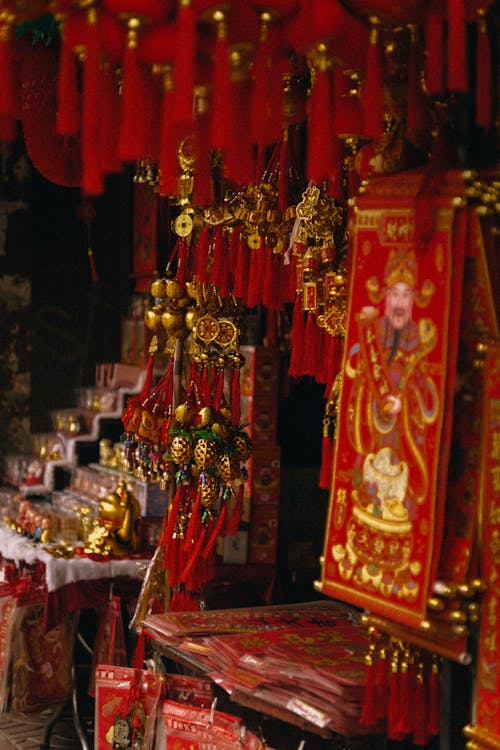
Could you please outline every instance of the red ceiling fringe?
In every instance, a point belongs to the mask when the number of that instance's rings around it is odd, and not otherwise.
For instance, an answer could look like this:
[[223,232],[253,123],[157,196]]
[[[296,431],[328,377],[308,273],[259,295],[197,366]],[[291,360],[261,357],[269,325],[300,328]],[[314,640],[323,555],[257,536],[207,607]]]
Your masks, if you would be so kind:
[[75,135],[79,132],[80,122],[78,74],[78,64],[76,56],[73,51],[71,43],[68,39],[63,25],[62,34],[57,90],[56,132],[62,135]]
[[120,100],[119,95],[117,75],[113,66],[105,65],[102,71],[101,78],[102,99],[101,106],[100,149],[100,155],[103,173],[107,174],[120,172],[122,167],[121,162],[118,156],[116,135],[119,128]]
[[308,102],[307,135],[307,161],[306,172],[308,179],[316,184],[320,184],[324,179],[330,179],[333,171],[333,116],[332,93],[331,71],[326,68],[326,62],[322,61],[313,71],[313,82]]
[[247,242],[246,236],[239,228],[236,243],[236,260],[234,270],[234,280],[233,289],[235,297],[242,299],[246,298],[247,290],[247,284],[249,272],[250,254]]
[[422,129],[427,123],[426,109],[422,87],[422,65],[420,41],[418,37],[418,32],[416,27],[411,27],[410,32],[410,50],[408,66],[407,109],[407,131],[411,132]]
[[361,98],[364,116],[364,133],[368,138],[376,139],[380,136],[383,130],[384,100],[383,57],[379,42],[379,25],[373,24],[371,29],[365,65],[365,77],[361,91]]
[[176,26],[176,35],[174,61],[174,107],[176,120],[183,123],[190,122],[194,119],[193,96],[195,80],[196,52],[197,41],[196,36],[196,14],[191,0],[180,0],[175,22]]
[[82,189],[85,194],[94,195],[102,194],[104,187],[100,153],[96,145],[100,143],[101,109],[102,94],[100,82],[100,46],[97,22],[98,20],[96,8],[91,8],[88,12],[85,33],[85,57],[83,71],[82,122]]
[[487,128],[492,127],[492,81],[491,58],[491,46],[484,12],[482,12],[477,22],[476,61],[476,81],[475,94],[476,98],[475,117],[477,126]]
[[447,88],[452,91],[466,92],[468,87],[467,74],[466,31],[465,0],[447,0]]
[[196,275],[200,283],[206,283],[208,279],[208,275],[207,271],[209,259],[209,253],[211,226],[205,223],[199,234],[195,262],[196,262],[195,269]]
[[242,482],[239,486],[235,496],[235,502],[231,514],[227,520],[224,530],[224,536],[235,536],[238,530],[239,523],[240,523],[243,506],[244,490],[244,483]]
[[17,104],[15,74],[15,66],[13,50],[13,46],[11,42],[12,34],[11,24],[5,21],[0,27],[0,89],[1,93],[0,102],[0,115],[14,116],[17,115]]
[[163,79],[163,95],[162,99],[160,133],[159,156],[159,166],[160,180],[159,189],[160,195],[175,195],[177,190],[177,178],[178,172],[177,151],[177,147],[175,135],[176,130],[173,122],[174,112],[174,99],[171,76],[169,72],[165,72]]
[[425,80],[427,92],[433,96],[442,94],[444,90],[444,49],[445,45],[444,32],[444,14],[440,2],[432,2],[429,6],[425,20],[425,44],[426,48],[425,67]]
[[137,138],[139,117],[141,116],[140,107],[140,88],[141,82],[139,70],[139,63],[137,47],[138,26],[134,24],[138,19],[130,19],[126,48],[124,56],[122,106],[118,146],[118,153],[121,160],[126,161],[134,161],[140,158],[140,145]]
[[214,148],[231,153],[232,149],[236,149],[235,134],[233,123],[233,94],[230,73],[230,63],[226,24],[225,20],[217,22],[217,35],[215,43],[213,69],[213,86],[210,131],[210,144]]

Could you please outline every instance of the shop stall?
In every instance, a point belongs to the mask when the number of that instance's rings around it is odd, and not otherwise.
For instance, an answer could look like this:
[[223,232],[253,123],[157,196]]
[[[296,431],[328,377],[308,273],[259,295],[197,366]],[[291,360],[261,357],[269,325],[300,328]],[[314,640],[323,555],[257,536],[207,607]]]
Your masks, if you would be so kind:
[[[24,3],[10,0],[0,8],[0,140],[3,145],[6,232],[0,268],[4,294],[6,355],[0,361],[5,427],[0,423],[2,470],[0,541],[1,572],[0,693],[2,712],[58,708],[81,683],[72,654],[79,638],[92,654],[86,691],[93,701],[93,736],[80,735],[83,748],[298,748],[491,750],[499,745],[497,655],[497,447],[500,279],[498,273],[500,192],[498,130],[500,7],[497,1],[271,0],[264,2],[197,0],[97,0]],[[47,211],[37,209],[32,274],[17,265],[14,245],[25,237],[13,217],[30,212],[29,169],[46,183]],[[54,202],[49,183],[80,199],[73,221],[85,245],[54,253]],[[20,333],[33,283],[32,365]],[[65,281],[65,264],[74,249],[73,285]],[[468,675],[459,685],[450,676],[455,668]]]

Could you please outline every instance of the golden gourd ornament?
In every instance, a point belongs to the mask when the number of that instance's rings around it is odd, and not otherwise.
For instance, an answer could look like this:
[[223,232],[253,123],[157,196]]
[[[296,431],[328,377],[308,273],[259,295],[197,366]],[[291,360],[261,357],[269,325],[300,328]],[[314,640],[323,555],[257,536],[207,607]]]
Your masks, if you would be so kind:
[[252,443],[250,437],[244,432],[239,432],[233,436],[233,444],[236,451],[239,459],[241,462],[245,462],[250,457],[252,449]]
[[188,434],[176,434],[172,439],[170,446],[170,457],[172,461],[180,466],[184,466],[188,464],[192,457],[193,450],[192,449],[192,443]]
[[153,332],[157,333],[161,332],[162,328],[162,321],[163,307],[160,305],[154,305],[154,306],[146,310],[144,316],[144,322],[147,328]]
[[210,474],[204,474],[200,479],[199,494],[201,503],[204,508],[212,506],[218,498],[220,486],[216,477]]
[[201,437],[196,440],[193,452],[193,457],[197,467],[201,471],[212,467],[216,465],[218,455],[217,444],[215,440],[209,438]]
[[224,453],[219,456],[217,462],[217,471],[222,481],[227,483],[238,477],[240,472],[239,461],[236,455],[228,453]]
[[151,294],[154,298],[159,299],[164,299],[166,296],[167,281],[163,278],[154,280],[151,285]]

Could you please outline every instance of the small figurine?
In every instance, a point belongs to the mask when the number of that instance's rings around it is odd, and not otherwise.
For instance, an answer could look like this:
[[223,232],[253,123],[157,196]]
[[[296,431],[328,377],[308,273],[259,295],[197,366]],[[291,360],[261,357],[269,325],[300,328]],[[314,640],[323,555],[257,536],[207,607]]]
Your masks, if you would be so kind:
[[138,523],[140,516],[140,506],[133,492],[128,489],[125,480],[120,480],[115,490],[99,501],[99,517],[94,523],[93,529],[90,533],[85,548],[86,552],[104,555],[121,557],[137,550],[139,542]]

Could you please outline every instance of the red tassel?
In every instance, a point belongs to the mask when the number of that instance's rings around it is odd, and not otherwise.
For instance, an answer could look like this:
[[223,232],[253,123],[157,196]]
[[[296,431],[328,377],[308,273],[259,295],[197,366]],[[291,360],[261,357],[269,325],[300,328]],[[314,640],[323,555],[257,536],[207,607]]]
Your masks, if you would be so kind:
[[228,289],[228,252],[226,235],[223,233],[221,225],[217,225],[213,233],[212,240],[213,258],[210,276],[211,282],[219,288],[221,296],[226,296]]
[[186,282],[188,273],[188,264],[189,260],[188,255],[188,246],[185,237],[179,237],[177,241],[178,246],[177,257],[177,264],[176,277],[179,283],[183,286]]
[[200,562],[201,550],[204,544],[207,533],[207,527],[203,526],[194,542],[194,545],[189,554],[188,561],[184,570],[180,576],[180,581],[185,584],[187,590],[191,591],[195,590],[195,585],[196,577],[195,566]]
[[226,536],[235,536],[237,533],[242,514],[244,494],[244,483],[242,482],[239,486],[236,495],[235,503],[223,533]]
[[209,253],[210,235],[211,229],[210,225],[206,224],[202,228],[198,238],[196,260],[196,275],[201,283],[206,283],[208,279],[207,270],[209,258]]
[[248,78],[244,80],[236,80],[232,82],[233,120],[233,131],[238,134],[238,143],[233,137],[232,148],[226,150],[227,174],[240,185],[246,185],[252,181],[254,174],[254,167],[253,148],[248,126],[250,118],[251,84]]
[[142,628],[138,635],[137,641],[133,656],[132,663],[132,667],[135,669],[141,669],[144,667],[145,655],[145,650],[146,634],[144,628]]
[[272,73],[271,62],[271,46],[268,23],[262,20],[260,40],[252,67],[252,77],[253,81],[250,120],[250,129],[252,142],[261,145],[269,143],[268,127],[269,109],[269,97],[270,81]]
[[487,26],[483,11],[477,23],[476,75],[476,85],[475,89],[476,103],[476,123],[478,127],[490,128],[492,124],[492,98],[491,89],[492,83],[491,60],[491,49]]
[[452,91],[457,91],[466,92],[468,87],[467,74],[466,31],[465,0],[447,0],[447,22],[448,26],[447,49],[447,88]]
[[108,65],[103,69],[101,78],[102,96],[101,106],[102,108],[101,116],[100,139],[100,154],[102,169],[105,174],[117,173],[121,171],[121,163],[118,156],[116,135],[119,129],[119,119],[120,103],[118,85],[116,73],[112,67]]
[[337,137],[344,137],[350,134],[357,135],[361,135],[363,131],[363,111],[358,93],[354,93],[354,88],[351,92],[352,84],[348,72],[335,65],[333,72],[333,128],[334,132]]
[[100,152],[96,145],[100,143],[100,136],[101,114],[100,108],[102,93],[100,89],[100,48],[96,8],[91,8],[88,13],[85,40],[85,60],[83,72],[82,119],[82,186],[84,194],[99,195],[103,193],[103,178],[101,168]]
[[174,113],[174,101],[173,84],[171,76],[171,72],[167,70],[163,76],[163,90],[160,131],[159,160],[160,183],[159,188],[160,195],[175,195],[177,192],[177,176],[178,172],[177,151],[177,141],[175,135],[176,130],[173,123]]
[[440,732],[440,725],[441,721],[440,710],[441,703],[440,688],[440,677],[439,668],[437,661],[433,661],[431,672],[429,679],[429,704],[428,727],[428,732],[430,736],[437,736]]
[[425,22],[425,41],[426,51],[425,74],[426,88],[429,94],[433,96],[443,94],[444,86],[444,17],[440,2],[430,2]]
[[211,151],[209,143],[209,136],[207,123],[208,115],[200,115],[196,117],[195,128],[196,126],[196,167],[194,175],[193,201],[197,206],[204,207],[214,204],[214,193],[212,181],[211,164]]
[[399,683],[399,716],[396,729],[397,733],[402,736],[410,734],[413,729],[413,694],[412,673],[410,669],[409,656],[405,654],[400,666]]
[[234,272],[234,285],[233,290],[235,297],[242,299],[246,299],[247,287],[247,283],[249,272],[249,268],[250,254],[246,238],[243,234],[240,227],[232,231],[237,232],[236,243],[236,260]]
[[334,169],[333,162],[333,117],[331,72],[326,67],[326,61],[321,61],[313,74],[314,81],[309,98],[308,107],[307,134],[307,165],[306,172],[309,180],[317,184],[325,180],[329,180]]
[[167,545],[172,541],[172,539],[174,528],[177,518],[181,502],[184,498],[185,492],[184,484],[180,483],[177,488],[171,505],[168,510],[168,521],[164,527],[160,541],[160,544]]
[[387,717],[388,709],[389,687],[389,666],[387,656],[387,652],[385,648],[381,648],[379,652],[379,659],[377,667],[376,685],[377,697],[376,715],[378,719],[385,721]]
[[375,674],[373,659],[373,652],[371,652],[365,656],[366,667],[365,670],[365,691],[361,715],[359,720],[361,725],[370,727],[376,725],[377,721],[375,714],[376,693]]
[[387,716],[387,735],[390,740],[400,740],[402,737],[399,731],[398,723],[401,708],[400,701],[400,680],[399,667],[397,658],[393,657],[390,670],[389,681],[388,707]]
[[176,20],[176,39],[174,61],[174,106],[175,120],[180,123],[192,122],[194,118],[194,109],[193,105],[195,76],[196,48],[196,16],[191,0],[180,0]]
[[421,661],[417,667],[417,672],[415,678],[413,702],[413,736],[412,741],[414,745],[425,747],[429,741],[429,735],[427,729],[428,724],[427,707],[427,701],[426,688],[424,680],[424,666]]
[[15,80],[15,66],[13,50],[13,46],[11,42],[11,25],[7,22],[0,25],[0,89],[1,93],[0,102],[0,115],[15,117],[17,113],[16,89]]
[[229,151],[236,149],[235,136],[233,125],[233,102],[230,72],[229,51],[226,33],[225,20],[218,22],[214,54],[213,87],[210,132],[210,144],[213,148]]
[[240,383],[240,367],[233,367],[231,374],[231,419],[233,426],[239,425],[241,414],[241,406]]
[[88,254],[89,263],[91,275],[91,279],[93,283],[98,283],[98,275],[93,252],[91,248],[88,248],[87,254]]
[[140,131],[139,120],[141,116],[140,105],[140,85],[139,62],[137,50],[138,40],[138,34],[137,19],[130,19],[126,50],[124,56],[122,108],[118,145],[118,153],[121,161],[135,161],[141,157],[136,134]]
[[59,75],[57,81],[57,97],[56,130],[60,135],[76,135],[80,128],[79,96],[78,85],[77,59],[66,36],[63,26],[62,34],[61,51],[59,61]]
[[217,538],[220,534],[226,519],[227,511],[227,506],[224,504],[220,512],[216,522],[211,532],[204,549],[202,555],[203,560],[207,561],[214,553]]
[[302,360],[304,351],[305,328],[304,313],[302,309],[301,297],[297,296],[294,303],[292,319],[290,347],[291,345],[291,354],[289,368],[289,375],[292,377],[299,377],[303,374],[302,369]]
[[323,429],[322,444],[321,466],[318,484],[320,489],[328,490],[331,486],[332,482],[333,454],[333,439],[328,430],[329,421],[325,417]]
[[248,286],[246,292],[246,298],[245,302],[248,308],[252,308],[261,302],[262,298],[262,289],[264,273],[264,244],[262,238],[260,238],[260,247],[257,249],[252,249],[251,254],[249,268]]
[[408,86],[407,109],[407,130],[411,132],[422,129],[425,125],[427,120],[421,83],[421,73],[420,44],[417,35],[417,27],[410,27],[411,41],[408,69]]
[[222,368],[216,371],[214,390],[213,403],[214,408],[218,410],[221,406],[223,393],[224,383],[224,370]]
[[280,307],[279,282],[279,257],[271,248],[265,247],[263,250],[265,258],[264,267],[264,273],[262,293],[262,304],[269,310],[277,311]]
[[383,60],[378,38],[379,32],[377,25],[373,25],[371,29],[365,68],[365,78],[361,91],[361,99],[363,107],[364,127],[364,133],[368,138],[377,139],[383,131],[384,97]]
[[189,555],[193,544],[195,544],[201,524],[200,508],[201,506],[200,493],[198,492],[195,500],[192,505],[190,518],[187,526],[183,543],[183,551]]

